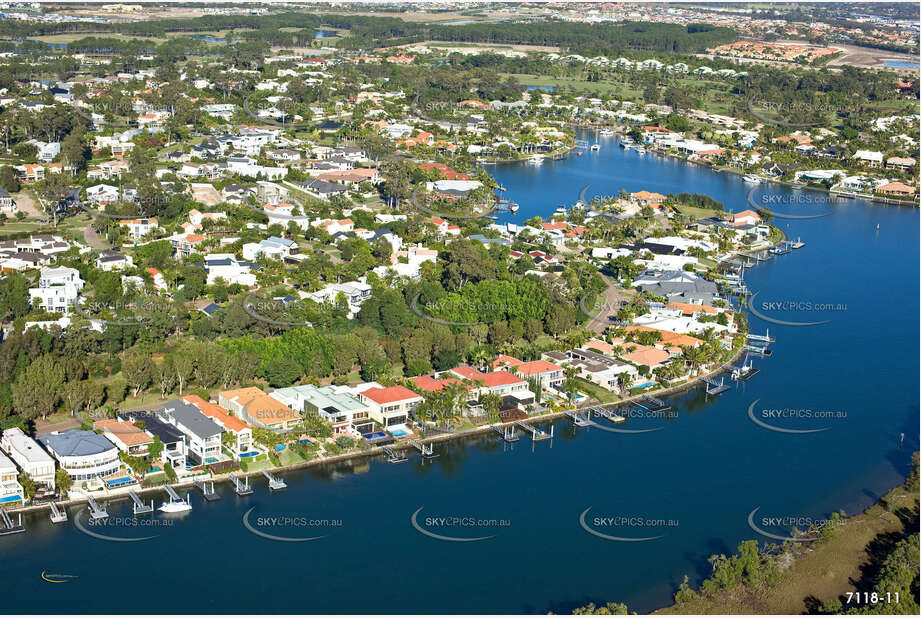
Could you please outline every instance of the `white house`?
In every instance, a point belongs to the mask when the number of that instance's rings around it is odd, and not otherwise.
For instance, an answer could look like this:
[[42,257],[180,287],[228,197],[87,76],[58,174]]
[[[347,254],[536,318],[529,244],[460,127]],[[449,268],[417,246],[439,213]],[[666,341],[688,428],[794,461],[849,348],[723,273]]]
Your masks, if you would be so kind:
[[297,252],[298,246],[294,241],[287,239],[274,236],[263,240],[258,243],[247,243],[242,246],[242,254],[244,259],[249,260],[255,260],[261,256],[271,259],[279,260],[290,256]]
[[118,455],[118,448],[103,436],[87,430],[69,430],[39,436],[38,440],[58,461],[60,465],[74,481],[83,481],[108,476],[118,471],[121,465]]
[[55,461],[35,440],[28,436],[17,426],[4,431],[0,445],[4,453],[10,456],[16,464],[36,482],[47,486],[51,489],[55,489]]
[[210,285],[220,278],[228,284],[239,284],[248,287],[254,286],[257,280],[253,270],[253,265],[248,262],[237,260],[233,254],[210,254],[205,257],[204,267],[207,273],[207,284]]
[[403,386],[398,385],[386,388],[375,382],[361,384],[353,388],[358,400],[368,406],[370,417],[386,428],[406,424],[413,409],[423,402],[423,397]]
[[18,480],[18,471],[16,466],[7,456],[0,453],[0,505],[11,504],[24,501],[24,491]]

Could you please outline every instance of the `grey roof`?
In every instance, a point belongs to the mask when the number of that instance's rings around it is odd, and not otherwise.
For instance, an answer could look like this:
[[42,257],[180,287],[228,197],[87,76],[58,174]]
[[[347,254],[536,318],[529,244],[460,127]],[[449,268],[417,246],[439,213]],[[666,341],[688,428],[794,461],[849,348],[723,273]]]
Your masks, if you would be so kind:
[[670,300],[693,299],[698,302],[703,301],[703,304],[712,304],[713,298],[717,296],[717,287],[715,283],[705,280],[691,282],[659,282],[652,284],[641,284],[637,286],[640,290],[664,297]]
[[164,403],[163,412],[173,417],[177,423],[182,424],[186,429],[202,439],[223,433],[223,429],[202,413],[199,409],[192,405],[179,400],[175,400]]
[[110,441],[103,436],[88,430],[71,430],[39,436],[38,440],[59,456],[89,456],[98,454],[117,448]]

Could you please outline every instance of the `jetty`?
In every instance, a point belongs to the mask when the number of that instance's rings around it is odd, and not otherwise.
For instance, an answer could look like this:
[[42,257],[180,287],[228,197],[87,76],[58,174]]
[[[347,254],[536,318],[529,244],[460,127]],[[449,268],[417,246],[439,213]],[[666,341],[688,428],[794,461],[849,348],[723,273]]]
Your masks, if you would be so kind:
[[760,346],[746,343],[742,348],[747,351],[762,356],[770,356],[773,352],[766,346]]
[[776,342],[775,338],[771,337],[768,328],[765,334],[761,335],[750,333],[747,336],[747,340],[753,342],[772,343]]
[[6,535],[25,532],[25,528],[22,524],[22,516],[20,512],[18,518],[18,523],[14,523],[7,512],[4,510],[0,510],[0,523],[2,523],[2,527],[0,527],[0,535]]
[[671,406],[660,400],[651,396],[645,396],[635,404],[650,412],[663,412],[671,409]]
[[267,470],[262,471],[263,476],[267,479],[270,490],[278,490],[285,489],[287,486],[285,482]]
[[511,443],[516,442],[520,439],[516,433],[514,425],[503,425],[505,426],[492,425],[493,430],[501,436],[506,443]]
[[387,446],[383,446],[382,449],[384,453],[388,456],[388,463],[401,463],[409,460],[404,456],[396,454],[391,447]]
[[732,388],[728,385],[724,384],[724,378],[721,377],[718,383],[712,378],[704,377],[700,379],[705,385],[705,392],[709,395],[718,395]]
[[592,423],[590,419],[590,412],[583,416],[576,410],[566,410],[564,413],[570,418],[572,419],[575,426],[580,427],[591,426]]
[[419,451],[423,459],[429,459],[434,458],[439,456],[438,454],[434,453],[432,444],[423,444],[417,440],[413,440],[409,443]]
[[204,498],[208,501],[216,501],[222,497],[215,490],[214,481],[209,482],[200,479],[195,481],[195,485],[202,491]]
[[93,520],[104,519],[108,517],[108,513],[100,507],[92,496],[87,496],[88,501],[90,508],[90,513]]
[[61,510],[53,501],[49,503],[50,511],[51,511],[50,516],[52,523],[62,523],[67,521],[68,517],[66,511]]
[[612,409],[605,408],[600,406],[595,406],[590,408],[589,409],[589,414],[595,414],[608,420],[615,423],[625,422],[626,418],[618,414]]
[[233,474],[229,474],[229,478],[234,485],[235,491],[238,496],[252,495],[253,491],[250,486],[248,477],[246,477],[242,480]]
[[135,515],[153,512],[153,500],[149,506],[145,504],[134,491],[128,491],[129,496],[133,502],[133,512]]
[[754,368],[749,360],[748,356],[747,354],[742,364],[733,368],[731,372],[731,378],[736,381],[746,381],[758,374],[760,370]]
[[551,431],[548,433],[538,428],[523,421],[517,421],[516,424],[523,429],[531,433],[532,440],[534,442],[552,438],[553,436],[553,427],[551,424]]

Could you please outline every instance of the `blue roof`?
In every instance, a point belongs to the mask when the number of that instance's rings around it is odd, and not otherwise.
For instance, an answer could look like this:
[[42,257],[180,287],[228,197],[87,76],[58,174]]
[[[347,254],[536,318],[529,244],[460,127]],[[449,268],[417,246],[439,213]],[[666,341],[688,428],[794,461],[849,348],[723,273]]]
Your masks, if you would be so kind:
[[98,454],[117,448],[110,441],[103,436],[88,430],[71,430],[67,431],[39,436],[38,440],[53,451],[57,456],[89,456]]

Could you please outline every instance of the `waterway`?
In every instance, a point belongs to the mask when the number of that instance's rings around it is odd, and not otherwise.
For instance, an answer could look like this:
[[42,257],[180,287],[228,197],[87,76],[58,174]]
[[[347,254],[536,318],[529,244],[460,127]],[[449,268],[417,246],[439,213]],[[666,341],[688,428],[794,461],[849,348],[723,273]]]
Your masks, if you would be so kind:
[[[629,419],[623,428],[658,430],[633,434],[572,427],[570,420],[556,422],[554,440],[504,445],[495,435],[436,445],[437,460],[389,464],[381,458],[285,473],[288,489],[272,494],[259,478],[252,496],[237,498],[227,485],[218,488],[224,499],[209,504],[192,492],[193,512],[173,521],[160,514],[132,517],[128,502],[109,504],[110,525],[90,526],[81,507],[71,510],[68,524],[51,525],[45,513],[25,517],[26,533],[0,538],[4,612],[307,613],[561,613],[588,602],[622,601],[641,613],[667,604],[686,573],[694,585],[708,574],[710,554],[731,554],[743,539],[769,540],[748,527],[748,514],[760,506],[754,521],[772,534],[789,534],[795,518],[823,519],[836,509],[856,514],[902,480],[918,442],[918,210],[847,199],[829,205],[775,185],[763,185],[754,196],[771,195],[773,211],[798,215],[831,212],[826,218],[776,221],[791,238],[801,237],[807,246],[758,266],[745,275],[762,314],[785,321],[830,321],[818,326],[784,326],[751,317],[751,330],[776,336],[773,357],[755,360],[759,375],[713,400],[698,389],[671,399],[675,418]],[[585,184],[587,197],[641,191],[705,193],[737,211],[747,208],[751,187],[738,178],[674,160],[620,150],[614,138],[600,139],[602,150],[541,165],[497,166],[491,170],[521,208],[509,221],[551,215],[559,204],[573,205]],[[772,431],[753,423],[747,411],[754,400],[756,418],[784,429],[824,429],[803,435]],[[137,542],[102,541],[76,528],[75,519],[89,532],[123,538],[155,537]],[[763,416],[762,409],[825,412],[826,418],[810,419],[802,412]],[[411,522],[414,512],[418,528],[442,537],[485,539],[458,543],[421,533]],[[320,539],[296,542],[273,540],[257,535]],[[609,541],[584,528],[607,535],[648,541]]]

